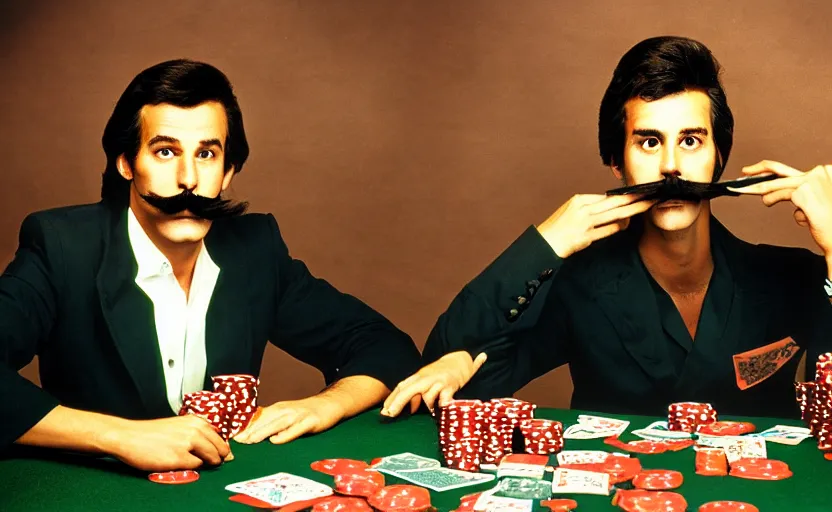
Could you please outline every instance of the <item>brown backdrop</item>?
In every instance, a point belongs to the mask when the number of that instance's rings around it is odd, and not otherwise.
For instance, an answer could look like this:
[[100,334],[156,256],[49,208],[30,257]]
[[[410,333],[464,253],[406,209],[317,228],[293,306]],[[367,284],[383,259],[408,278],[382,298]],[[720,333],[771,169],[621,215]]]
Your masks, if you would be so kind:
[[[249,199],[255,210],[275,213],[294,256],[304,259],[315,273],[372,304],[422,344],[430,328],[456,292],[530,224],[542,221],[573,193],[602,191],[616,183],[597,157],[596,116],[601,96],[620,55],[642,38],[665,34],[687,35],[706,42],[726,68],[724,79],[737,122],[735,148],[725,176],[737,176],[739,167],[768,157],[803,167],[830,161],[832,67],[829,63],[831,4],[823,0],[798,2],[791,0],[674,3],[654,0],[636,2],[356,0],[132,1],[8,2],[0,8],[0,139],[3,145],[3,214],[0,218],[0,262],[4,267],[15,251],[17,231],[25,213],[53,206],[96,201],[104,162],[99,138],[116,99],[137,71],[163,60],[184,56],[209,61],[228,73],[243,107],[252,152],[250,162],[234,184],[236,196]],[[793,223],[788,206],[766,209],[753,198],[716,200],[714,211],[736,234],[753,241],[813,247],[810,237]],[[313,393],[323,384],[318,373],[271,348],[264,363],[264,401],[299,397]],[[544,405],[567,406],[571,386],[564,368],[529,385],[520,395]],[[23,373],[36,379],[32,364]]]

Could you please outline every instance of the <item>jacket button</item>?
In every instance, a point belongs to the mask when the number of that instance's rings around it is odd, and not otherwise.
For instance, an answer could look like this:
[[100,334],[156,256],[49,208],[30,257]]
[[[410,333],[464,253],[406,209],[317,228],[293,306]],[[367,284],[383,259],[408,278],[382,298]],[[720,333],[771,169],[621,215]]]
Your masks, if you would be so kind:
[[520,312],[516,309],[511,309],[509,312],[509,316],[512,318],[516,317],[519,313]]
[[528,299],[524,296],[518,296],[517,299],[518,304],[522,305],[526,304],[527,300]]

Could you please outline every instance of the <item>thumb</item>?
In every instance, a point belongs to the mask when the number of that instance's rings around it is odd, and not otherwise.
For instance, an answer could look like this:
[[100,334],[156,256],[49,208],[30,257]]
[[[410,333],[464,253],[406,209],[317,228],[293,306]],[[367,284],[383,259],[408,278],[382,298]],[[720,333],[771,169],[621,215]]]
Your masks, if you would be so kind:
[[472,375],[475,374],[486,361],[488,356],[484,352],[477,355],[473,362],[473,370]]

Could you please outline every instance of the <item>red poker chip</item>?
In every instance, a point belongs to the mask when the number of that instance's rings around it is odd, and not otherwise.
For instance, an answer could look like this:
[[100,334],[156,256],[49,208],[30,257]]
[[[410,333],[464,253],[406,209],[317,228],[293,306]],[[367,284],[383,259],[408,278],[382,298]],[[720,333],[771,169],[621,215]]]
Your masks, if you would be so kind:
[[373,495],[383,488],[385,484],[385,479],[382,473],[369,469],[367,470],[342,473],[334,475],[335,491],[341,494],[349,496],[368,497]]
[[567,512],[577,508],[578,505],[576,501],[571,499],[550,499],[548,500],[544,500],[540,502],[540,505],[547,508],[552,512]]
[[337,474],[342,473],[361,471],[368,469],[369,465],[364,461],[349,459],[339,459],[326,459],[313,462],[310,466],[313,470],[329,475],[333,476]]
[[683,482],[683,476],[681,472],[670,470],[643,470],[633,478],[633,485],[637,488],[648,490],[668,490],[677,488],[681,486]]
[[627,512],[684,512],[687,508],[687,503],[682,495],[674,492],[662,491],[651,491],[637,489],[633,490],[618,490],[613,498],[612,503]]
[[711,423],[697,426],[697,432],[702,434],[718,436],[737,436],[754,432],[757,428],[751,423],[747,422],[725,421],[718,421]]
[[755,506],[748,503],[735,501],[714,501],[703,504],[699,507],[698,512],[759,512],[759,509]]
[[695,460],[695,473],[704,476],[727,476],[728,470],[727,459],[724,450],[720,448],[701,447],[697,449]]
[[312,512],[372,512],[372,509],[365,500],[359,498],[343,497],[330,497],[315,504],[312,508]]
[[829,452],[824,454],[824,458],[827,460],[832,460],[832,452]]
[[786,463],[778,460],[758,458],[744,458],[736,461],[731,464],[729,475],[747,479],[760,480],[779,480],[791,477],[793,474]]
[[431,507],[429,491],[424,488],[412,485],[391,485],[383,488],[368,498],[369,504],[374,508],[382,512],[419,512],[426,511]]
[[173,471],[152,473],[148,475],[148,479],[154,483],[165,484],[185,484],[194,482],[199,479],[199,472],[192,470],[183,470],[179,471]]

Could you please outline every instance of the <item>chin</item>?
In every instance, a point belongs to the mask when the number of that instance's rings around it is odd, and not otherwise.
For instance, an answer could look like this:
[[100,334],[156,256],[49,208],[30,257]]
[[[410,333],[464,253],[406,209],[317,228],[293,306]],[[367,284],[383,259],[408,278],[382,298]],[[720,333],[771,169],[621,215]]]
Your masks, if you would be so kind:
[[701,203],[694,203],[686,201],[682,202],[676,201],[669,201],[668,204],[661,203],[651,208],[649,216],[651,223],[660,230],[665,231],[681,231],[690,228],[697,220],[701,212]]
[[207,234],[210,228],[210,222],[204,219],[194,218],[179,218],[166,221],[159,228],[159,233],[167,240],[174,243],[194,243],[202,241]]

